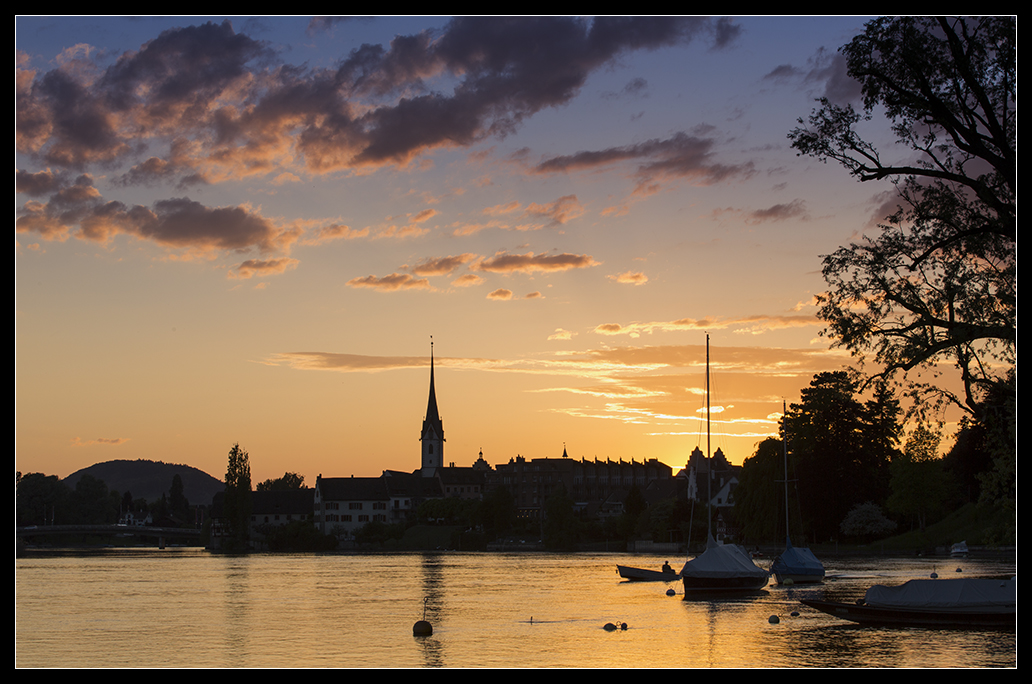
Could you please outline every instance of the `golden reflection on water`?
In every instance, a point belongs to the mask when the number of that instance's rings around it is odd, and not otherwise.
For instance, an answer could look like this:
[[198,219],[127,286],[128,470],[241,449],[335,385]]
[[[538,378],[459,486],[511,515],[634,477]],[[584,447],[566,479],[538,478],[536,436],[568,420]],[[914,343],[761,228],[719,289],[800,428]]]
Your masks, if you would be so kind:
[[[473,554],[273,555],[227,556],[190,549],[114,550],[82,555],[44,554],[16,561],[16,664],[21,667],[490,667],[643,668],[718,667],[1015,667],[1016,633],[875,629],[855,626],[800,605],[802,595],[850,601],[875,583],[894,584],[930,574],[935,562],[918,559],[824,559],[832,579],[818,587],[783,588],[772,585],[756,596],[718,600],[685,600],[679,583],[625,583],[615,574],[616,563],[658,568],[667,557],[618,554]],[[1013,563],[962,561],[968,574],[1013,571]],[[412,625],[424,616],[435,629],[430,637],[413,637]],[[604,631],[606,622],[627,623],[628,630]],[[940,575],[951,561],[939,559]]]

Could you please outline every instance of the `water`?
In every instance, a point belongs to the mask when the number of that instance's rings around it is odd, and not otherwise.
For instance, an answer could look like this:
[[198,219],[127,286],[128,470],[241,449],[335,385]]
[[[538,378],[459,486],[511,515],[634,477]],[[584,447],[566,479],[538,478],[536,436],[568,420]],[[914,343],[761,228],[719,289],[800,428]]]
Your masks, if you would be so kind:
[[[197,549],[112,549],[81,553],[42,552],[16,561],[16,666],[21,667],[474,667],[636,668],[733,667],[1016,667],[1016,632],[884,629],[856,626],[801,606],[800,596],[853,601],[871,584],[897,584],[915,577],[949,576],[960,566],[966,576],[1014,572],[1014,562],[937,559],[825,559],[830,579],[820,587],[782,588],[772,585],[758,597],[707,601],[684,601],[679,583],[623,583],[615,572],[617,563],[658,569],[667,557],[619,554],[468,553],[345,555],[217,555]],[[433,636],[413,637],[412,626],[423,617],[424,601]],[[603,631],[606,622],[627,623],[627,631]],[[769,624],[770,615],[779,615],[780,624]]]

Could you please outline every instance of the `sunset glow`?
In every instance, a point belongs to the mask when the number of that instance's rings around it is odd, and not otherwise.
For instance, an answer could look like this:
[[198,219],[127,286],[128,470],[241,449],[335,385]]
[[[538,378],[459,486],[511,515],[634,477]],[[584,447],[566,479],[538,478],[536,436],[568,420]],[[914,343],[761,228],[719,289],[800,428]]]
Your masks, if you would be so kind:
[[[821,256],[875,228],[892,196],[890,184],[859,184],[840,168],[796,155],[786,136],[820,96],[855,102],[860,97],[836,50],[864,28],[865,17],[566,18],[41,17],[16,18],[16,469],[64,476],[97,462],[131,458],[186,463],[221,478],[233,443],[247,448],[254,482],[292,471],[307,479],[418,469],[433,337],[436,392],[446,435],[445,461],[469,467],[481,452],[492,465],[517,457],[560,457],[663,461],[677,471],[705,437],[705,338],[711,339],[713,445],[739,465],[763,438],[776,433],[783,400],[793,403],[817,372],[845,367],[852,360],[821,337],[813,297],[822,291]],[[881,121],[864,133],[892,156],[891,130]]]

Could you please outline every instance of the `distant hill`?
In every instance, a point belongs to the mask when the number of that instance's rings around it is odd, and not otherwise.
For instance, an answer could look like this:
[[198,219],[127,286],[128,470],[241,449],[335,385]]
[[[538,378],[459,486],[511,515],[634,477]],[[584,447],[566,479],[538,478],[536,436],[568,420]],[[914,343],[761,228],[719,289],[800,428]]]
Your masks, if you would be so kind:
[[223,482],[192,466],[139,459],[139,460],[116,460],[95,464],[71,474],[62,481],[73,490],[83,474],[87,474],[105,482],[109,491],[114,490],[123,495],[127,491],[131,492],[134,499],[144,498],[149,502],[159,500],[163,494],[167,495],[175,475],[179,474],[184,486],[184,494],[192,505],[210,505],[214,494],[225,490]]

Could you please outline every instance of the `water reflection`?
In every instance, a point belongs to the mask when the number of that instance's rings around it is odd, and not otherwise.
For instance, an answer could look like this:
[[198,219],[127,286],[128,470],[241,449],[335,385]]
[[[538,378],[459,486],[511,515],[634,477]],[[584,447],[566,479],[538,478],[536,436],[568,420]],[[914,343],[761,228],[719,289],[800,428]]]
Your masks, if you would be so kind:
[[[769,587],[759,595],[700,601],[665,595],[673,583],[622,583],[614,568],[631,560],[624,554],[477,554],[455,553],[355,555],[324,554],[220,556],[193,549],[41,556],[16,560],[16,664],[33,667],[623,667],[1013,667],[1016,663],[1016,633],[883,629],[856,626],[801,606],[800,597],[853,599],[874,583],[896,583],[930,574],[933,564],[920,559],[844,559],[825,563],[831,576],[822,586]],[[967,575],[1013,570],[1013,562],[964,561]],[[412,627],[423,615],[424,601],[433,636],[413,637]],[[637,556],[631,565],[659,564],[666,559]],[[604,623],[628,623],[628,631],[605,632]]]

